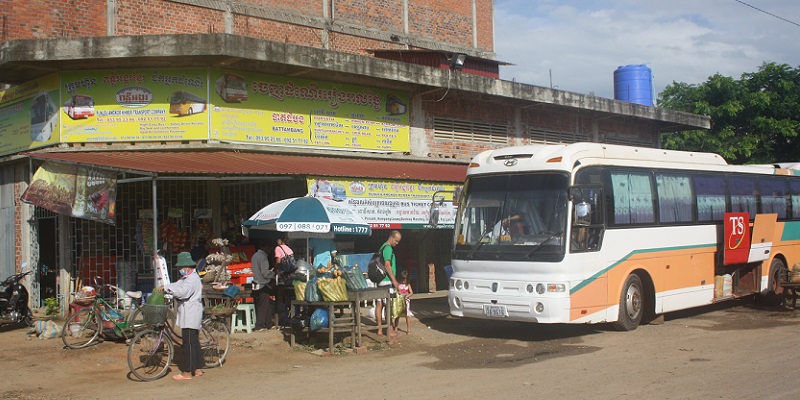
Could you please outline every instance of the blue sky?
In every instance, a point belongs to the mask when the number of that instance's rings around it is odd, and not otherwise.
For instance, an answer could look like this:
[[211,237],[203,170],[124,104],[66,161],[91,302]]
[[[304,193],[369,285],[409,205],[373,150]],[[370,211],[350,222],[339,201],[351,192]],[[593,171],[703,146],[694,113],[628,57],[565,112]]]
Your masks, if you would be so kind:
[[[501,67],[501,78],[546,87],[552,86],[562,90],[613,98],[613,73],[620,65],[647,64],[652,70],[656,94],[674,81],[695,84],[704,82],[715,73],[738,78],[744,73],[756,71],[763,62],[784,63],[796,68],[800,67],[800,26],[779,19],[753,9],[735,0],[585,0],[495,0],[495,50],[497,59],[516,65]],[[800,0],[744,0],[748,4],[800,24]]]

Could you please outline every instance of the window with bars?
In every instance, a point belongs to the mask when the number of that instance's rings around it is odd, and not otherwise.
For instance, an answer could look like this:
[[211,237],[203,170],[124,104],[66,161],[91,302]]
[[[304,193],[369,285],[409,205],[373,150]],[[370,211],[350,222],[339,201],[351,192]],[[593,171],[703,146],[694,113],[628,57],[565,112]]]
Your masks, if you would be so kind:
[[550,130],[535,128],[529,128],[528,133],[531,143],[552,144],[569,144],[581,141],[577,136],[577,134],[573,133]]
[[466,120],[434,117],[434,139],[444,141],[454,141],[485,144],[508,144],[508,126],[505,124],[499,124]]

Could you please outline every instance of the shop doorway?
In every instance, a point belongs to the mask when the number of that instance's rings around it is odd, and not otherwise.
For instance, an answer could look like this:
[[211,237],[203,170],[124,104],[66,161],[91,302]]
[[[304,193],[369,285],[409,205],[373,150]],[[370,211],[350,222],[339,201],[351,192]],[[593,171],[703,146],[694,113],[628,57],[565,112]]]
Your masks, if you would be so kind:
[[[39,299],[32,299],[37,306],[42,306],[44,299],[51,298],[56,298],[58,293],[57,284],[58,269],[57,264],[58,254],[57,237],[57,216],[44,210],[41,211],[51,215],[37,216],[37,224],[39,251],[38,263],[34,283],[38,282],[39,286]],[[31,291],[35,294],[35,289]]]

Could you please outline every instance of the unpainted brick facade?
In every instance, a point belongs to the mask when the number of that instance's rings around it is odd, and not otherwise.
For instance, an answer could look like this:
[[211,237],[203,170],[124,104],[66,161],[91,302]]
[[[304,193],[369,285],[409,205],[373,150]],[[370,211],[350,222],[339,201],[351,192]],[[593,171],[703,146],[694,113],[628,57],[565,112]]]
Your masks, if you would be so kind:
[[[387,40],[377,40],[368,34],[358,35],[358,29],[343,33],[332,30],[328,39],[322,32],[321,25],[339,23],[368,30],[406,35],[444,43],[468,49],[473,47],[473,1],[408,0],[408,33],[404,32],[403,1],[389,0],[357,0],[237,1],[232,3],[250,6],[243,13],[231,12],[234,27],[226,32],[226,9],[207,8],[209,4],[225,4],[198,0],[115,0],[69,0],[24,1],[0,0],[0,40],[104,36],[110,31],[115,35],[189,34],[196,33],[223,32],[268,40],[285,42],[366,55],[369,49],[407,48],[404,44]],[[475,0],[475,25],[477,29],[477,50],[493,53],[492,0]]]

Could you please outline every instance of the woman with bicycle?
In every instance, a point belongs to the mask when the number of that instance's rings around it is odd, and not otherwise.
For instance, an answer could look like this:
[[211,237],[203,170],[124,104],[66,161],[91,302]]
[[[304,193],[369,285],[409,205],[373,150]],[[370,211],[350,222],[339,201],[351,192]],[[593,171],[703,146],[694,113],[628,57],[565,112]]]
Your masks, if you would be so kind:
[[204,357],[199,338],[199,332],[201,328],[204,307],[202,300],[202,282],[195,270],[195,264],[189,252],[178,253],[176,267],[180,268],[181,279],[158,289],[172,295],[178,303],[176,323],[182,328],[184,363],[181,369],[182,373],[174,376],[174,380],[190,380],[194,376],[201,376],[203,372],[202,368],[205,364]]

